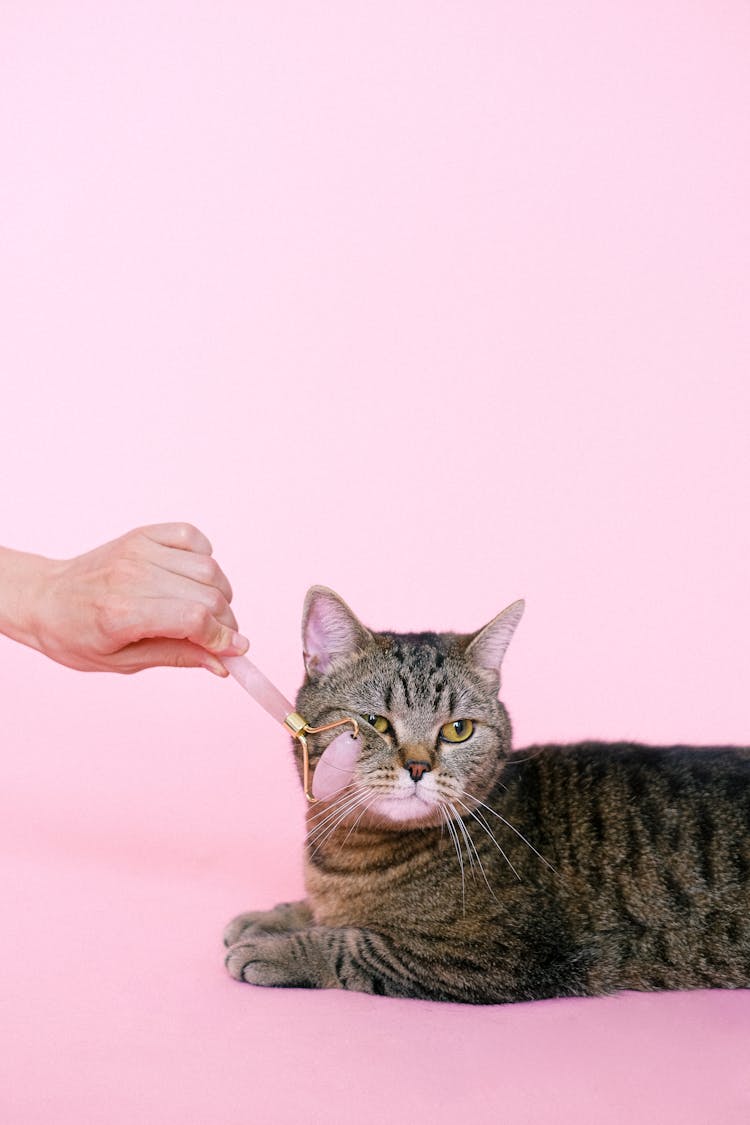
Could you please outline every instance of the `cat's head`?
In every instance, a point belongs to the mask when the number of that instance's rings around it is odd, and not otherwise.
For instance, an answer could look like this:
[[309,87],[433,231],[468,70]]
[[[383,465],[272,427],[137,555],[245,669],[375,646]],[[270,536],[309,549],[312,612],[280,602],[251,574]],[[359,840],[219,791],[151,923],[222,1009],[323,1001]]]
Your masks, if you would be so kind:
[[[297,698],[297,710],[315,727],[349,715],[357,718],[360,728],[358,753],[346,780],[346,788],[334,797],[343,811],[348,794],[353,812],[384,827],[414,827],[440,824],[446,812],[460,815],[486,797],[497,780],[511,746],[510,720],[498,696],[502,659],[524,609],[524,602],[516,601],[475,634],[452,634],[374,632],[365,627],[336,593],[318,585],[308,592],[304,606],[302,628],[306,678]],[[311,760],[314,767],[326,747],[340,731],[311,738]]]

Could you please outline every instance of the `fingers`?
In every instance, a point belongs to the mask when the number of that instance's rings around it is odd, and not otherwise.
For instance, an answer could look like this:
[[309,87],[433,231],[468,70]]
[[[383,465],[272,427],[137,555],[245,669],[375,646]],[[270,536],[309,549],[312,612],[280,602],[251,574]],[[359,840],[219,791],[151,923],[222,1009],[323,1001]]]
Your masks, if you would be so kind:
[[[216,618],[207,607],[199,604],[181,602],[179,606],[181,613],[181,620],[177,636],[185,638],[211,652],[222,655],[240,655],[247,651],[250,642],[233,628],[226,625]],[[161,635],[169,637],[176,635],[165,630],[160,630]]]
[[148,557],[150,561],[167,572],[178,575],[209,588],[217,588],[228,604],[232,600],[233,592],[228,579],[215,559],[206,553],[183,550],[167,547],[155,541],[148,541]]
[[176,597],[117,598],[111,596],[102,609],[100,623],[102,631],[115,651],[140,640],[154,638],[167,638],[177,640],[187,640],[213,653],[227,655],[242,655],[250,644],[233,626],[222,621],[205,604]]
[[[144,569],[143,573],[131,588],[131,594],[148,600],[155,598],[181,599],[186,602],[198,603],[206,607],[216,619],[234,630],[238,628],[236,619],[223,592],[214,585],[205,584],[191,579],[173,571],[167,571],[149,561],[141,564]],[[184,559],[199,561],[206,556],[195,556],[186,554]],[[143,608],[148,612],[148,607]]]
[[[156,599],[180,600],[205,606],[215,618],[234,630],[238,628],[237,621],[228,603],[226,592],[231,596],[231,588],[214,560],[207,556],[166,548],[151,542],[147,549],[150,557],[146,557],[144,548],[117,559],[110,567],[109,582],[113,592],[109,600],[114,603],[114,611],[124,614],[127,609],[132,628],[144,627],[144,631],[128,637],[128,642],[157,634],[145,631],[152,617],[151,603]],[[153,558],[159,558],[172,568],[176,565],[179,569],[169,569],[156,563]],[[197,575],[196,579],[183,575],[183,571]],[[213,578],[219,585],[199,580]]]
[[218,658],[186,640],[145,639],[126,646],[109,658],[108,663],[115,672],[132,673],[153,667],[201,667],[224,679],[229,674]]
[[137,534],[141,534],[147,538],[166,547],[208,555],[212,555],[212,546],[207,537],[194,526],[188,523],[178,522],[152,525],[138,529]]

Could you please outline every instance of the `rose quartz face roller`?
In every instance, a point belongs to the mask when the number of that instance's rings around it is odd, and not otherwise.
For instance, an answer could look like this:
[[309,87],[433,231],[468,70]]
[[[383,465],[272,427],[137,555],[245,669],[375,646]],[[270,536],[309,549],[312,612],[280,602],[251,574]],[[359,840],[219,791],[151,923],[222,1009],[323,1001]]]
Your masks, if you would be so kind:
[[[224,666],[240,685],[277,721],[286,727],[301,744],[303,757],[303,784],[306,797],[309,802],[326,799],[346,786],[352,780],[354,767],[360,750],[358,722],[353,718],[345,718],[320,727],[311,727],[261,671],[246,656],[222,657]],[[345,725],[352,726],[352,732],[344,732],[333,740],[325,750],[315,769],[311,787],[311,773],[307,740],[307,735],[320,733]]]

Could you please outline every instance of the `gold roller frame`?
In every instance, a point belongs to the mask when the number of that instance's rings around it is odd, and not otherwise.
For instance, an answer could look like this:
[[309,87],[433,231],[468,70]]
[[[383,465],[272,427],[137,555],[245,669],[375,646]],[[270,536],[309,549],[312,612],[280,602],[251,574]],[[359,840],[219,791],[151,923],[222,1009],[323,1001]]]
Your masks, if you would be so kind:
[[309,803],[316,803],[316,799],[312,794],[310,785],[311,777],[308,742],[307,744],[307,736],[325,732],[338,727],[349,725],[353,728],[352,737],[357,738],[359,731],[359,725],[354,718],[349,717],[318,727],[310,727],[305,718],[296,712],[292,712],[284,718],[284,724],[296,740],[300,742],[302,748],[303,764],[303,786],[306,798]]

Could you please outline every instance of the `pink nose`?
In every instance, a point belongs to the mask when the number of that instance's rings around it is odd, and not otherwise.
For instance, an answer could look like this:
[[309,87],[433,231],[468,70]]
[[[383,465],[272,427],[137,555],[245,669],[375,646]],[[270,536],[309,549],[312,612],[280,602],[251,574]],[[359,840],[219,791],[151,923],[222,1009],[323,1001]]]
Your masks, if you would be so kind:
[[430,771],[432,767],[428,761],[422,761],[409,760],[405,763],[405,767],[408,771],[413,781],[418,782],[426,772]]

